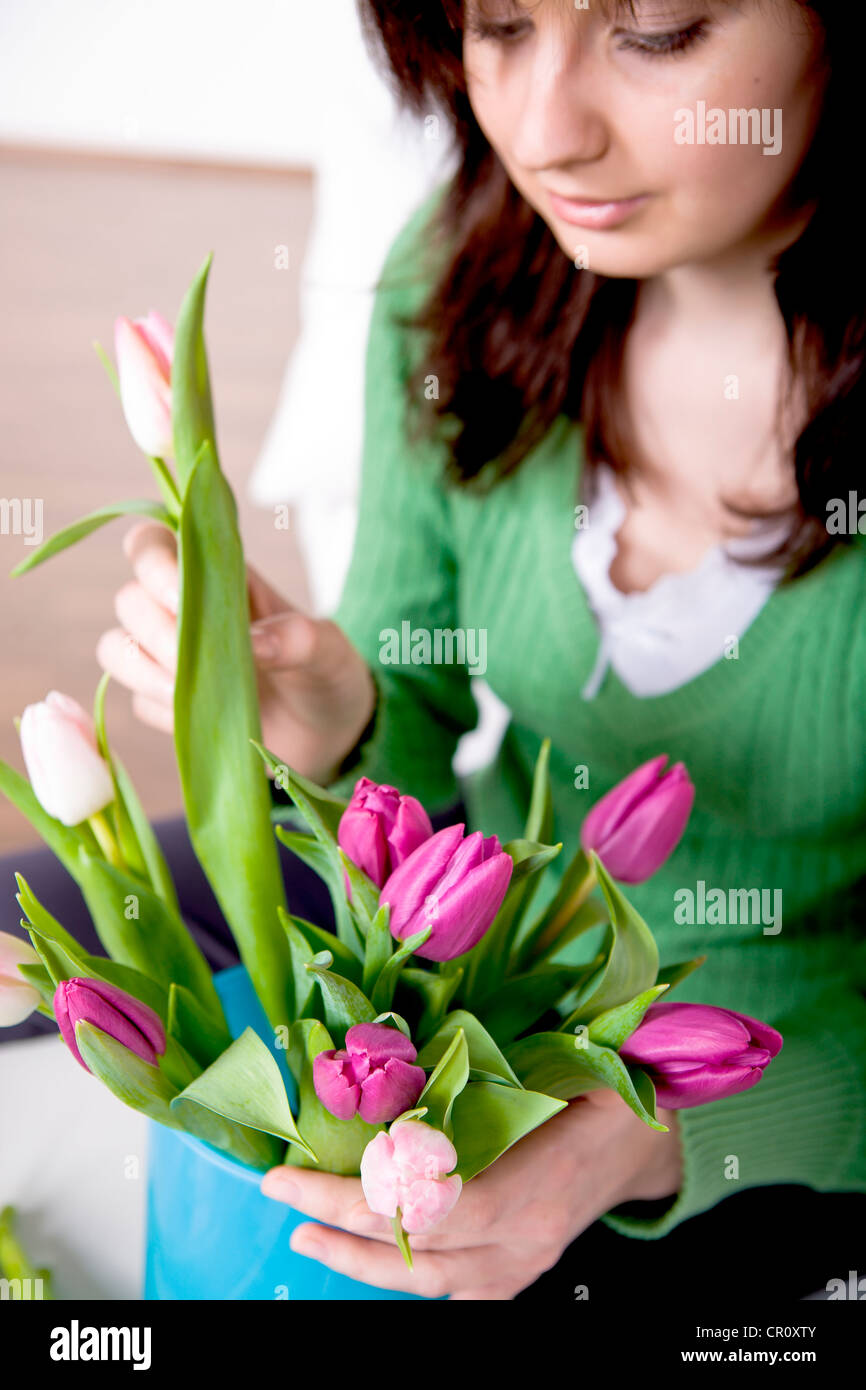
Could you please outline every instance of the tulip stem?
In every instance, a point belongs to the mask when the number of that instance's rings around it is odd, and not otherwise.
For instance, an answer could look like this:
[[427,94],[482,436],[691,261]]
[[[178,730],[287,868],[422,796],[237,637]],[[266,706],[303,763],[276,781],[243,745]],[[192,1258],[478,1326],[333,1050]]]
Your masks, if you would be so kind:
[[100,811],[88,818],[88,822],[106,859],[115,867],[124,869],[125,863],[112,828],[104,811]]
[[398,1206],[395,1216],[391,1220],[392,1228],[397,1245],[409,1270],[413,1271],[413,1259],[408,1237],[402,1226],[402,1212]]
[[[590,864],[586,873],[573,893],[552,918],[536,941],[532,945],[533,958],[544,954],[557,940],[563,929],[572,921],[597,885],[598,880],[594,867]],[[596,924],[596,919],[588,917],[584,930]]]

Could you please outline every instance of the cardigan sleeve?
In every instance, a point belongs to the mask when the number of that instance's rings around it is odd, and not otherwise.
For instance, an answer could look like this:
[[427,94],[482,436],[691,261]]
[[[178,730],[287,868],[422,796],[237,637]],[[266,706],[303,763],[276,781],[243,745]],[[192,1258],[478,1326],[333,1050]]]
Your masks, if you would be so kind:
[[[329,785],[338,795],[348,795],[359,776],[390,783],[419,798],[431,814],[450,806],[460,794],[451,761],[460,735],[476,726],[478,715],[466,666],[436,660],[436,632],[449,633],[457,626],[457,574],[452,542],[448,493],[442,479],[444,440],[439,437],[410,445],[406,428],[407,384],[411,363],[406,333],[393,317],[413,311],[425,289],[425,239],[417,236],[441,187],[409,219],[389,251],[375,296],[366,354],[364,438],[359,513],[351,561],[338,606],[331,616],[367,661],[378,693],[373,718]],[[439,656],[452,654],[450,638],[439,638]]]
[[775,1184],[800,1184],[821,1192],[866,1191],[866,1000],[856,988],[841,986],[808,1010],[771,1022],[783,1034],[783,1046],[755,1087],[725,1100],[677,1111],[683,1164],[681,1190],[659,1214],[660,1203],[627,1203],[600,1217],[604,1224],[623,1235],[649,1239],[661,1237],[683,1222],[743,1188]]

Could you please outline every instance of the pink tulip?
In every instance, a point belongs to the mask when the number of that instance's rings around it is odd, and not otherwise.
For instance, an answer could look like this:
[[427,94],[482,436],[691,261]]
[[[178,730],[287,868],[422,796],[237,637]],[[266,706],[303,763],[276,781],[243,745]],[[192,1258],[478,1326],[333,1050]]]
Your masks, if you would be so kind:
[[659,1105],[668,1109],[688,1108],[736,1094],[757,1084],[767,1064],[780,1050],[784,1039],[776,1029],[750,1017],[725,1008],[690,1003],[658,1002],[650,1006],[641,1023],[618,1051],[623,1060],[634,1063],[646,1070],[654,1084]]
[[668,755],[660,755],[639,767],[597,802],[584,819],[580,837],[583,850],[596,852],[611,875],[624,883],[640,883],[649,878],[673,852],[685,829],[694,799],[695,789],[682,762],[662,773]]
[[85,1069],[89,1070],[78,1049],[75,1033],[75,1024],[83,1019],[119,1042],[146,1063],[156,1065],[157,1057],[165,1052],[167,1043],[164,1027],[158,1015],[148,1006],[119,988],[95,979],[77,977],[59,983],[55,992],[53,1004],[55,1016],[62,1035],[74,1057]]
[[115,345],[121,401],[127,424],[136,443],[149,456],[165,459],[173,455],[171,373],[174,345],[174,332],[172,327],[158,312],[152,311],[145,317],[134,320],[119,316],[115,322]]
[[18,966],[24,964],[39,964],[39,957],[29,942],[8,933],[0,932],[0,1027],[14,1026],[24,1021],[39,1006],[40,994],[18,971]]
[[96,814],[114,799],[114,790],[108,765],[99,753],[93,723],[83,708],[71,697],[52,690],[43,702],[27,706],[21,718],[20,733],[23,756],[34,794],[46,812],[68,826],[75,825]]
[[321,1052],[313,1061],[314,1088],[319,1099],[328,1111],[337,1118],[349,1120],[358,1112],[365,1122],[372,1124],[387,1123],[414,1106],[426,1082],[425,1069],[414,1064],[417,1053],[411,1041],[398,1029],[376,1023],[361,1023],[347,1029],[345,1049]]
[[425,840],[433,834],[432,824],[422,804],[415,797],[401,795],[395,787],[385,784],[378,784],[362,776],[356,783],[351,799],[340,820],[338,832],[338,843],[349,859],[365,872],[378,887],[382,886],[392,871]]
[[415,954],[436,961],[450,960],[470,950],[491,926],[505,896],[513,870],[513,860],[503,851],[495,834],[485,839],[480,830],[463,837],[464,824],[459,823],[433,834],[393,871],[382,888],[379,902],[390,904],[390,930],[397,939],[404,940],[432,924],[431,935]]
[[366,1147],[360,1165],[362,1186],[367,1204],[373,1212],[393,1219],[400,1208],[403,1229],[410,1234],[419,1234],[428,1230],[449,1214],[460,1196],[463,1182],[459,1176],[446,1176],[457,1164],[457,1152],[445,1134],[419,1120],[396,1121],[387,1132],[377,1134]]

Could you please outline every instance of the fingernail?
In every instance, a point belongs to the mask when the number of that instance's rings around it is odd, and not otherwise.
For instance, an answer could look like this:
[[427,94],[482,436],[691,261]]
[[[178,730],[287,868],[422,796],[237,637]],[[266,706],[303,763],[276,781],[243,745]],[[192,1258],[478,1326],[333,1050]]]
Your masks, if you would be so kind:
[[260,1189],[264,1195],[294,1206],[300,1197],[300,1191],[298,1186],[278,1168],[270,1171],[265,1175],[260,1185]]
[[315,1227],[301,1226],[293,1231],[290,1238],[290,1247],[298,1253],[306,1253],[315,1251],[321,1247],[320,1235]]

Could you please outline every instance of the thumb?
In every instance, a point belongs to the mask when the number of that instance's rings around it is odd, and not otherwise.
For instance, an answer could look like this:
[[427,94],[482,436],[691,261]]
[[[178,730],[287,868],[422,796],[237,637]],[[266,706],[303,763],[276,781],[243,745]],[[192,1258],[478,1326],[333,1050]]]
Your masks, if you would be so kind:
[[252,623],[250,631],[253,652],[257,666],[267,670],[280,670],[309,664],[313,658],[318,636],[318,622],[296,611],[290,610]]

